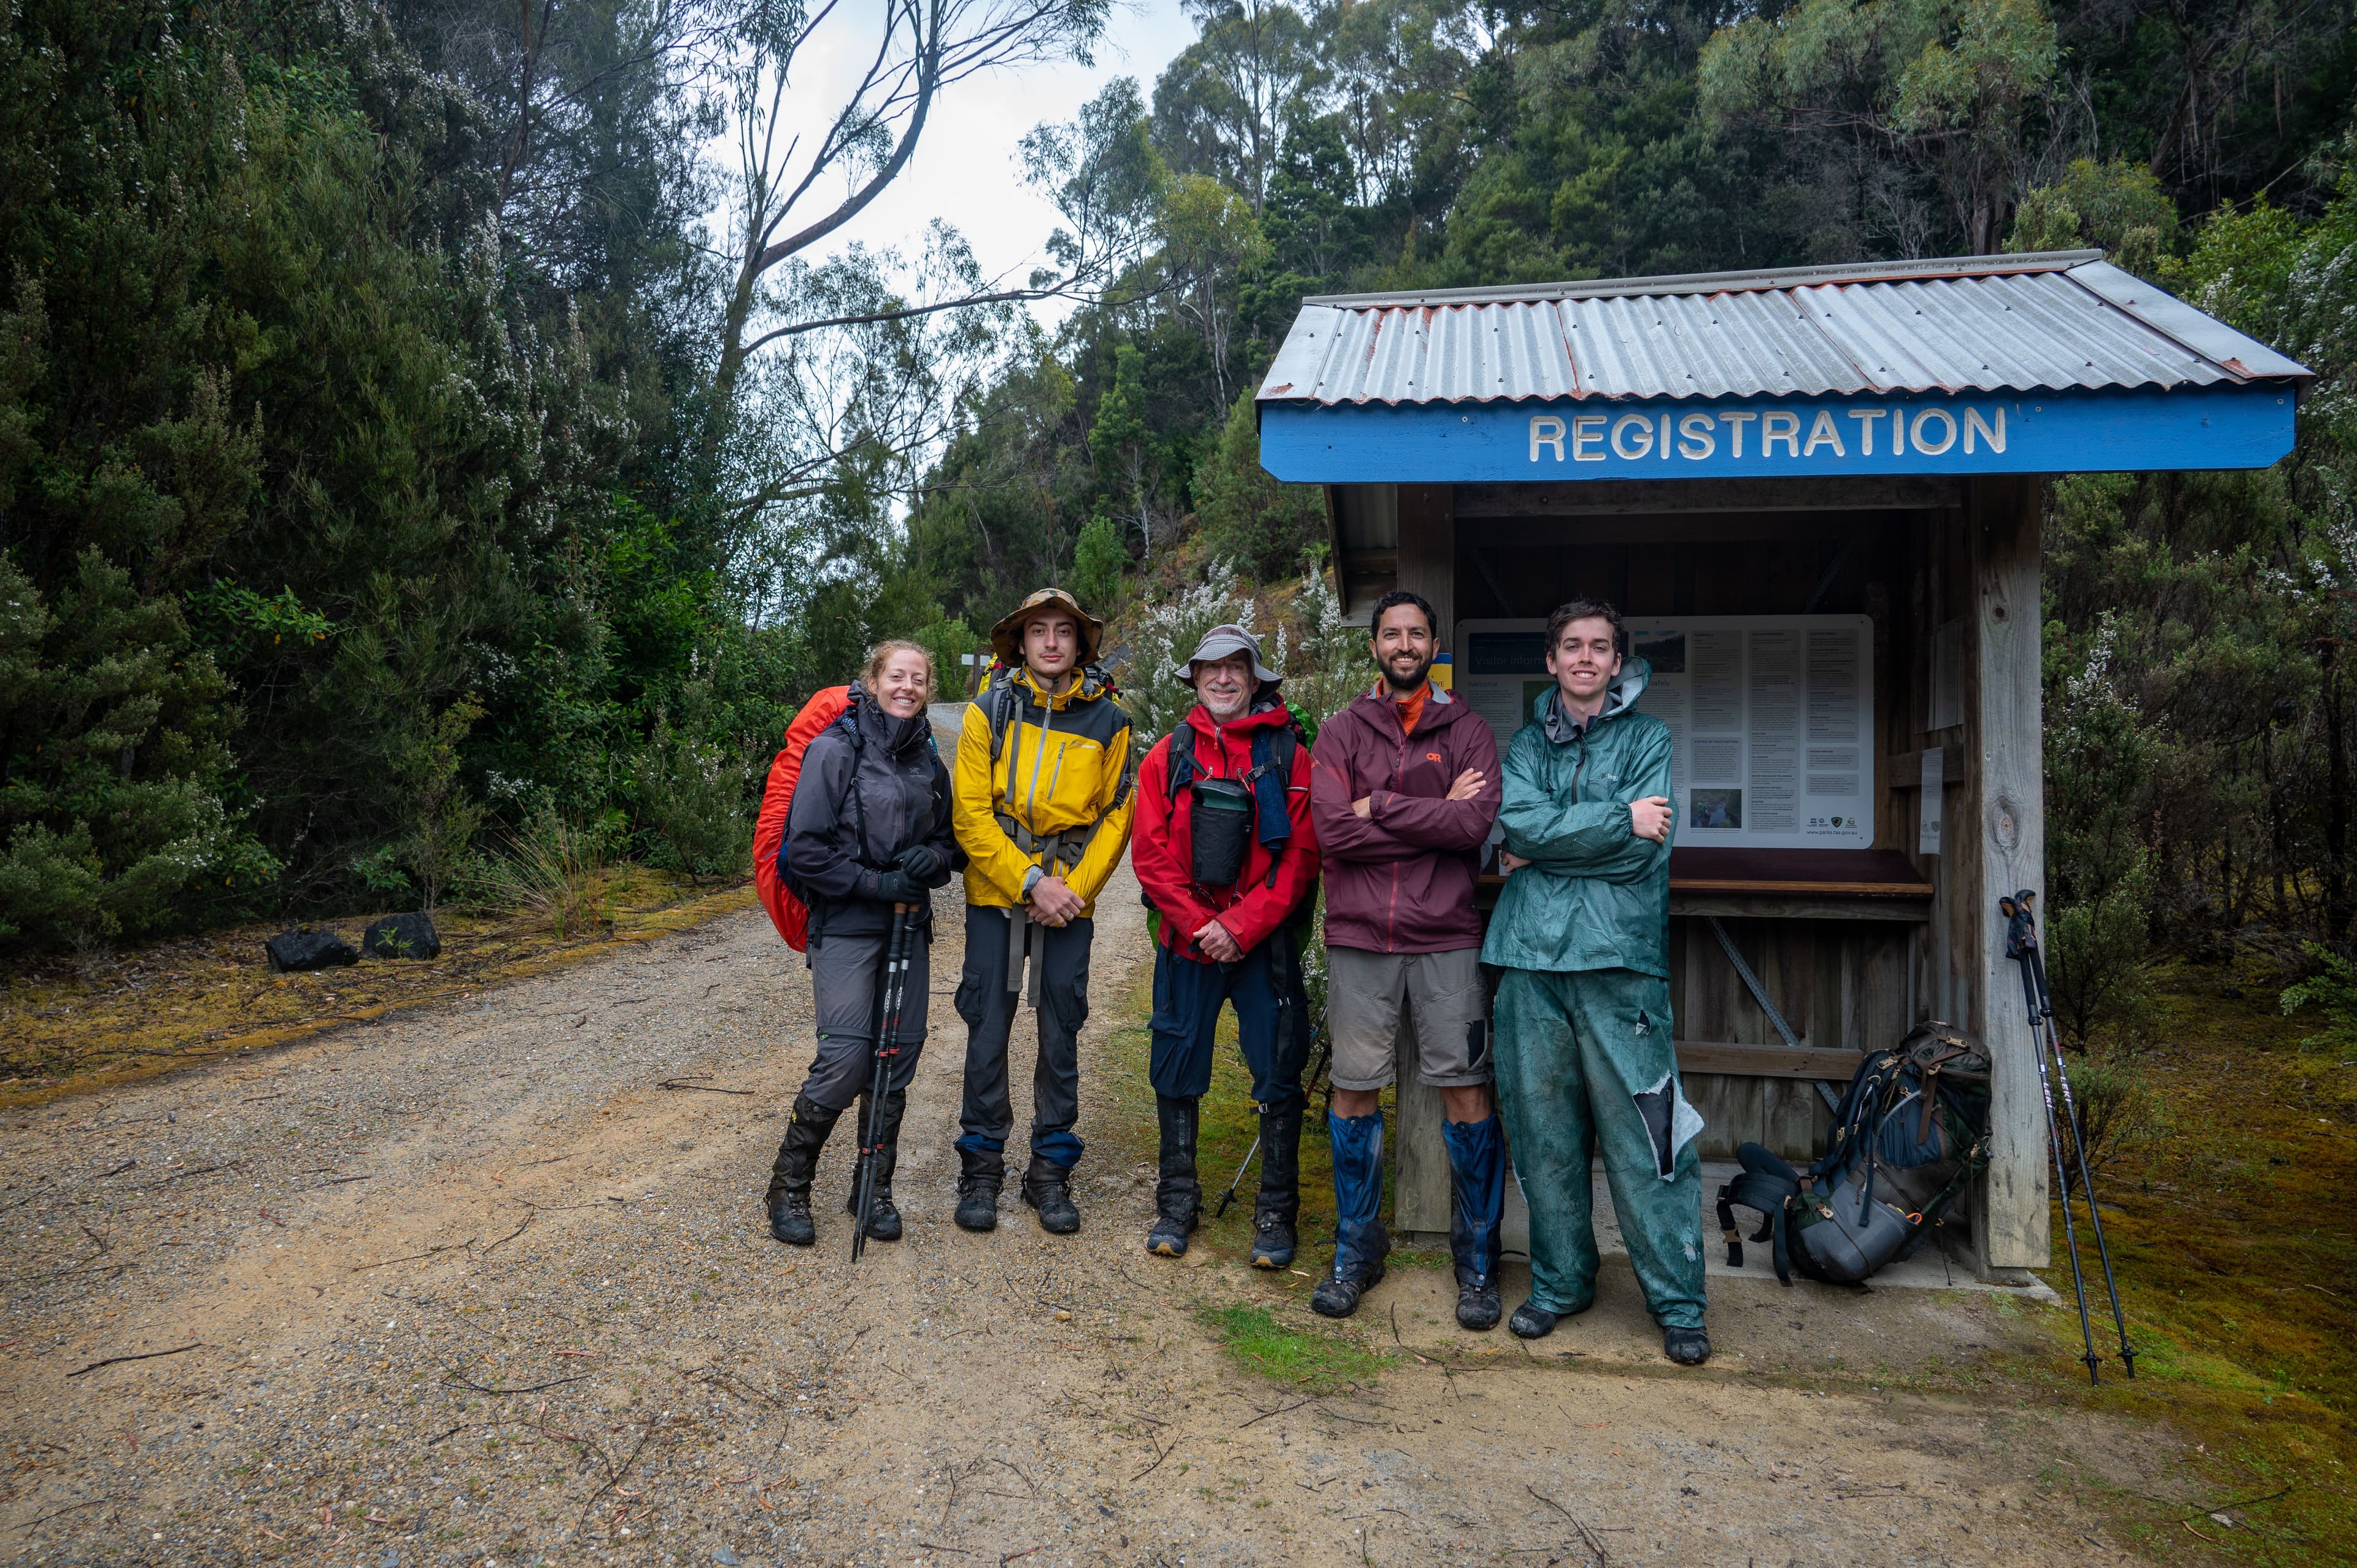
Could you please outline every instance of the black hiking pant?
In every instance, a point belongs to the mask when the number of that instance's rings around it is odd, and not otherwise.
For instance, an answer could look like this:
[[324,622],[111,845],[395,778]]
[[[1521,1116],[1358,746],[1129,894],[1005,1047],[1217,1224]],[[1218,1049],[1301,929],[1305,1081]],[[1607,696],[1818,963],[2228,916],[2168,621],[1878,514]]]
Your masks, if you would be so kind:
[[[966,909],[964,964],[954,1006],[969,1028],[958,1149],[970,1159],[1003,1170],[1003,1152],[1014,1130],[1006,1047],[1022,994],[1006,987],[1011,910],[971,904]],[[1087,1016],[1088,962],[1093,930],[1092,919],[1078,918],[1063,928],[1033,926],[1034,961],[1039,967],[1038,1051],[1034,1076],[1030,1152],[1067,1169],[1077,1162],[1085,1146],[1072,1131],[1078,1110],[1077,1036]]]

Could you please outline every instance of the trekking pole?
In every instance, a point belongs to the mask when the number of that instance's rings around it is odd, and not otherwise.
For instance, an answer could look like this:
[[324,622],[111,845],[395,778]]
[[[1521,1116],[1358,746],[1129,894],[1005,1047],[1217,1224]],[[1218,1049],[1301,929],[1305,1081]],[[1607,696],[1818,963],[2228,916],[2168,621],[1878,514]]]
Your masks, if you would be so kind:
[[[1257,1134],[1228,1187],[1222,1195],[1214,1209],[1214,1220],[1221,1219],[1232,1202],[1244,1175],[1250,1168],[1259,1151],[1261,1140]],[[1319,1077],[1330,1063],[1331,1054],[1330,1040],[1326,1037],[1322,1016],[1318,1024],[1319,1053],[1304,1090],[1304,1106],[1306,1111],[1310,1095],[1314,1093]]]
[[868,1109],[860,1141],[856,1191],[856,1222],[851,1257],[856,1263],[861,1258],[867,1235],[891,1070],[897,1054],[911,927],[910,909],[904,906],[895,909],[882,979],[881,1024],[875,1043]]
[[2034,980],[2042,1025],[2041,1046],[2052,1055],[2056,1078],[2062,1094],[2063,1112],[2072,1130],[2072,1145],[2078,1171],[2080,1191],[2086,1204],[2119,1339],[2119,1354],[2130,1380],[2135,1378],[2134,1361],[2137,1352],[2130,1345],[2114,1270],[2100,1218],[2091,1171],[2085,1160],[2083,1129],[2068,1074],[2034,923],[2034,892],[2024,889],[2015,897],[2025,916],[2027,966]]
[[2062,1140],[2047,1060],[2039,994],[2028,956],[2034,950],[2035,936],[2029,908],[2013,897],[2000,897],[1998,908],[2008,922],[2006,954],[2018,963],[2037,1054],[2038,1070],[2054,1166],[2061,1197],[2066,1240],[2084,1346],[2083,1360],[2093,1383],[2100,1384],[2098,1356],[2093,1348],[2093,1338],[2070,1198],[2070,1182],[2062,1148]]

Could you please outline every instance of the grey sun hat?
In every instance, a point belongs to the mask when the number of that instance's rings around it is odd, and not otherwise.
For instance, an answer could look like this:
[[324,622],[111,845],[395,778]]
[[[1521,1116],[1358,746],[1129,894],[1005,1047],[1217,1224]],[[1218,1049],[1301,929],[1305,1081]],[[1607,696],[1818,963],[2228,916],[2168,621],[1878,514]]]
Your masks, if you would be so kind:
[[1180,681],[1191,686],[1195,679],[1197,663],[1223,660],[1238,652],[1249,653],[1255,680],[1262,682],[1275,682],[1282,678],[1265,665],[1261,644],[1255,636],[1241,627],[1224,623],[1208,631],[1193,654],[1184,662],[1173,667],[1173,672]]

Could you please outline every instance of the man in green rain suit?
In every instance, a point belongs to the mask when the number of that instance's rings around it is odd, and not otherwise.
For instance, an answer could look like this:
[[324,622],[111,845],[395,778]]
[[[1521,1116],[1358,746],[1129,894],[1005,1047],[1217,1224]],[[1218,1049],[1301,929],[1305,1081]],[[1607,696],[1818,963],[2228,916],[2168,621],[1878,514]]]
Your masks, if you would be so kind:
[[1530,1209],[1532,1293],[1509,1320],[1513,1334],[1535,1339],[1593,1303],[1599,1261],[1591,1221],[1591,1157],[1600,1149],[1614,1206],[1635,1272],[1672,1361],[1695,1366],[1708,1359],[1698,1155],[1692,1143],[1703,1121],[1682,1096],[1675,1062],[1667,961],[1672,736],[1661,718],[1633,711],[1651,672],[1643,660],[1622,660],[1620,615],[1609,605],[1581,598],[1557,608],[1548,621],[1546,663],[1555,682],[1512,743],[1503,768],[1501,865],[1509,874],[1482,948],[1482,961],[1504,970],[1495,1005],[1496,1080],[1517,1173]]

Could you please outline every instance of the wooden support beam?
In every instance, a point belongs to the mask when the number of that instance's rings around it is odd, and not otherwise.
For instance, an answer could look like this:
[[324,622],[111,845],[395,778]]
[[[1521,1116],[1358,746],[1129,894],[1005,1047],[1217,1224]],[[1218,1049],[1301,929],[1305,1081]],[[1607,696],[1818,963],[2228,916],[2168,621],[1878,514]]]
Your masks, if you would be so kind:
[[1964,480],[1942,477],[1894,476],[1841,478],[1653,480],[1606,480],[1463,485],[1457,487],[1456,515],[1460,518],[1568,517],[1688,512],[1774,512],[1938,508],[1958,505]]
[[[1397,1050],[1397,1171],[1394,1192],[1395,1225],[1403,1230],[1448,1230],[1451,1198],[1450,1178],[1442,1129],[1443,1109],[1438,1090],[1420,1082],[1404,1012]],[[1456,538],[1453,505],[1454,487],[1447,484],[1402,484],[1397,487],[1397,588],[1420,594],[1435,607],[1440,648],[1453,647]]]
[[1668,908],[1672,918],[1683,916],[1785,919],[1840,919],[1923,924],[1932,918],[1931,900],[1919,895],[1900,897],[1827,897],[1776,894],[1682,892],[1673,889]]
[[1438,646],[1445,650],[1453,647],[1454,592],[1456,538],[1452,485],[1403,484],[1397,488],[1398,542],[1396,556],[1396,582],[1398,589],[1418,593],[1433,605],[1438,622]]
[[[1884,767],[1889,788],[1898,790],[1913,790],[1921,788],[1922,751],[1895,754],[1886,759]],[[1965,749],[1959,746],[1948,746],[1939,748],[1943,752],[1942,782],[1946,786],[1964,783],[1968,776]]]
[[1971,833],[1958,843],[1951,870],[1967,873],[1971,911],[1956,939],[1973,943],[1964,969],[1973,976],[1973,1017],[1965,1022],[1993,1059],[1988,1171],[1975,1187],[1973,1208],[1977,1266],[1986,1277],[2017,1280],[2050,1262],[2049,1145],[2038,1063],[2039,1045],[2026,1014],[2017,966],[2004,952],[2005,926],[1996,911],[1998,896],[2025,888],[2044,894],[2043,791],[2040,671],[2040,528],[2043,482],[2025,476],[1974,479],[1965,514],[1975,599],[1971,611],[1966,732],[1978,748],[1967,795]]
[[1674,1044],[1681,1073],[1702,1073],[1746,1077],[1819,1079],[1846,1084],[1855,1075],[1865,1056],[1855,1050],[1811,1048],[1784,1048],[1749,1045],[1679,1041]]

